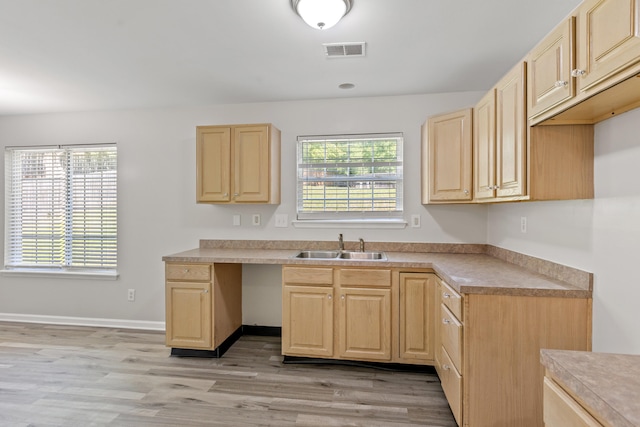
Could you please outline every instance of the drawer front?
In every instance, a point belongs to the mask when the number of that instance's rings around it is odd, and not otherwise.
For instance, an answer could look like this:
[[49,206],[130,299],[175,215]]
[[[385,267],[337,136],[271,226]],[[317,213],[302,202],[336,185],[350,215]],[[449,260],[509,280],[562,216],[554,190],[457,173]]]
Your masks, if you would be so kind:
[[451,288],[448,284],[441,280],[441,298],[442,302],[460,321],[464,321],[462,314],[462,300],[461,295]]
[[462,376],[455,367],[444,347],[441,347],[439,352],[442,365],[439,373],[442,387],[455,419],[459,426],[462,426]]
[[543,386],[543,413],[544,423],[546,427],[602,427],[602,425],[596,420],[579,404],[555,382],[545,376]]
[[385,269],[361,269],[339,269],[339,280],[340,286],[355,286],[378,287],[391,287],[391,270]]
[[283,282],[287,284],[308,285],[333,285],[333,269],[329,267],[295,267],[285,266],[283,269]]
[[211,281],[211,264],[166,264],[165,275],[166,280],[177,280],[200,281]]
[[462,325],[444,305],[441,305],[441,337],[442,345],[446,350],[453,363],[460,372],[462,372]]

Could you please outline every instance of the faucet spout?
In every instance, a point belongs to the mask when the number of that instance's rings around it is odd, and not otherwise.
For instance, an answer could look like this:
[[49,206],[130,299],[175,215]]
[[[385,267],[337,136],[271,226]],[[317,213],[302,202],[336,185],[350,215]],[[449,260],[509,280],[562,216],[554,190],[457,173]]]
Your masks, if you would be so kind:
[[339,249],[341,252],[344,251],[344,246],[343,235],[341,232],[339,235]]
[[360,237],[359,242],[359,248],[360,252],[364,252],[365,250],[365,243],[362,237],[361,239]]

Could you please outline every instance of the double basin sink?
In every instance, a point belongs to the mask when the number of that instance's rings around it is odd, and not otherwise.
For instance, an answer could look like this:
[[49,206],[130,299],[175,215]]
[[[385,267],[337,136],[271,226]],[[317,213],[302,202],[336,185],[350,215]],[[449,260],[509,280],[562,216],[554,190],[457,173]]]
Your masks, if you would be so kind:
[[311,250],[303,250],[294,256],[294,258],[307,259],[316,259],[339,260],[378,260],[382,261],[387,259],[386,255],[382,252],[375,251],[373,252],[345,251],[333,251]]

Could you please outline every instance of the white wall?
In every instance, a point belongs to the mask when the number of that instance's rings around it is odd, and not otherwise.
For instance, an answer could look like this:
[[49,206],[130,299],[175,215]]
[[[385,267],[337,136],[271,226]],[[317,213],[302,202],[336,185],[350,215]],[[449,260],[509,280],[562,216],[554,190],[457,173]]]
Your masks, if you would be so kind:
[[[640,354],[640,317],[638,309],[640,298],[640,175],[640,108],[600,123],[595,128],[595,200],[526,203],[490,206],[488,216],[488,243],[589,271],[594,273],[594,296],[593,351],[629,353]],[[520,233],[520,219],[523,215],[528,218],[528,233]]]
[[[331,240],[343,231],[346,240],[397,241],[483,243],[486,239],[487,208],[483,206],[439,206],[427,208],[420,204],[419,166],[420,126],[427,116],[474,105],[482,92],[431,95],[194,107],[188,108],[0,117],[0,141],[2,146],[104,142],[117,142],[119,153],[119,280],[115,281],[0,276],[0,313],[32,315],[84,317],[160,322],[164,321],[164,293],[162,256],[196,247],[199,239],[252,239]],[[395,132],[405,132],[405,219],[416,213],[422,215],[422,228],[397,230],[320,230],[274,227],[274,213],[287,213],[292,220],[295,216],[295,143],[297,135],[328,133]],[[273,122],[282,132],[282,203],[278,206],[246,206],[196,205],[195,200],[195,125]],[[280,272],[272,266],[244,266],[244,323],[274,326],[280,325]],[[263,226],[255,227],[249,225],[252,213],[261,213]],[[132,303],[126,301],[127,288],[136,288],[136,301]],[[242,214],[243,224],[239,227],[232,227],[232,214]]]

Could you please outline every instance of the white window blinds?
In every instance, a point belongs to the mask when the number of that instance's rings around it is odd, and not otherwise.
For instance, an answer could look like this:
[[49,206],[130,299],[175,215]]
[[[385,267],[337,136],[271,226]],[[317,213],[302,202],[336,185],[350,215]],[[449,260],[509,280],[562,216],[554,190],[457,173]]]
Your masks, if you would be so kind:
[[298,137],[297,182],[297,207],[298,219],[364,219],[385,217],[394,218],[401,217],[403,209],[403,138],[401,133],[388,134],[302,136]]
[[117,150],[115,144],[103,145],[46,147],[12,147],[5,150],[6,189],[5,194],[6,223],[5,238],[5,269],[41,269],[115,270],[117,266]]

